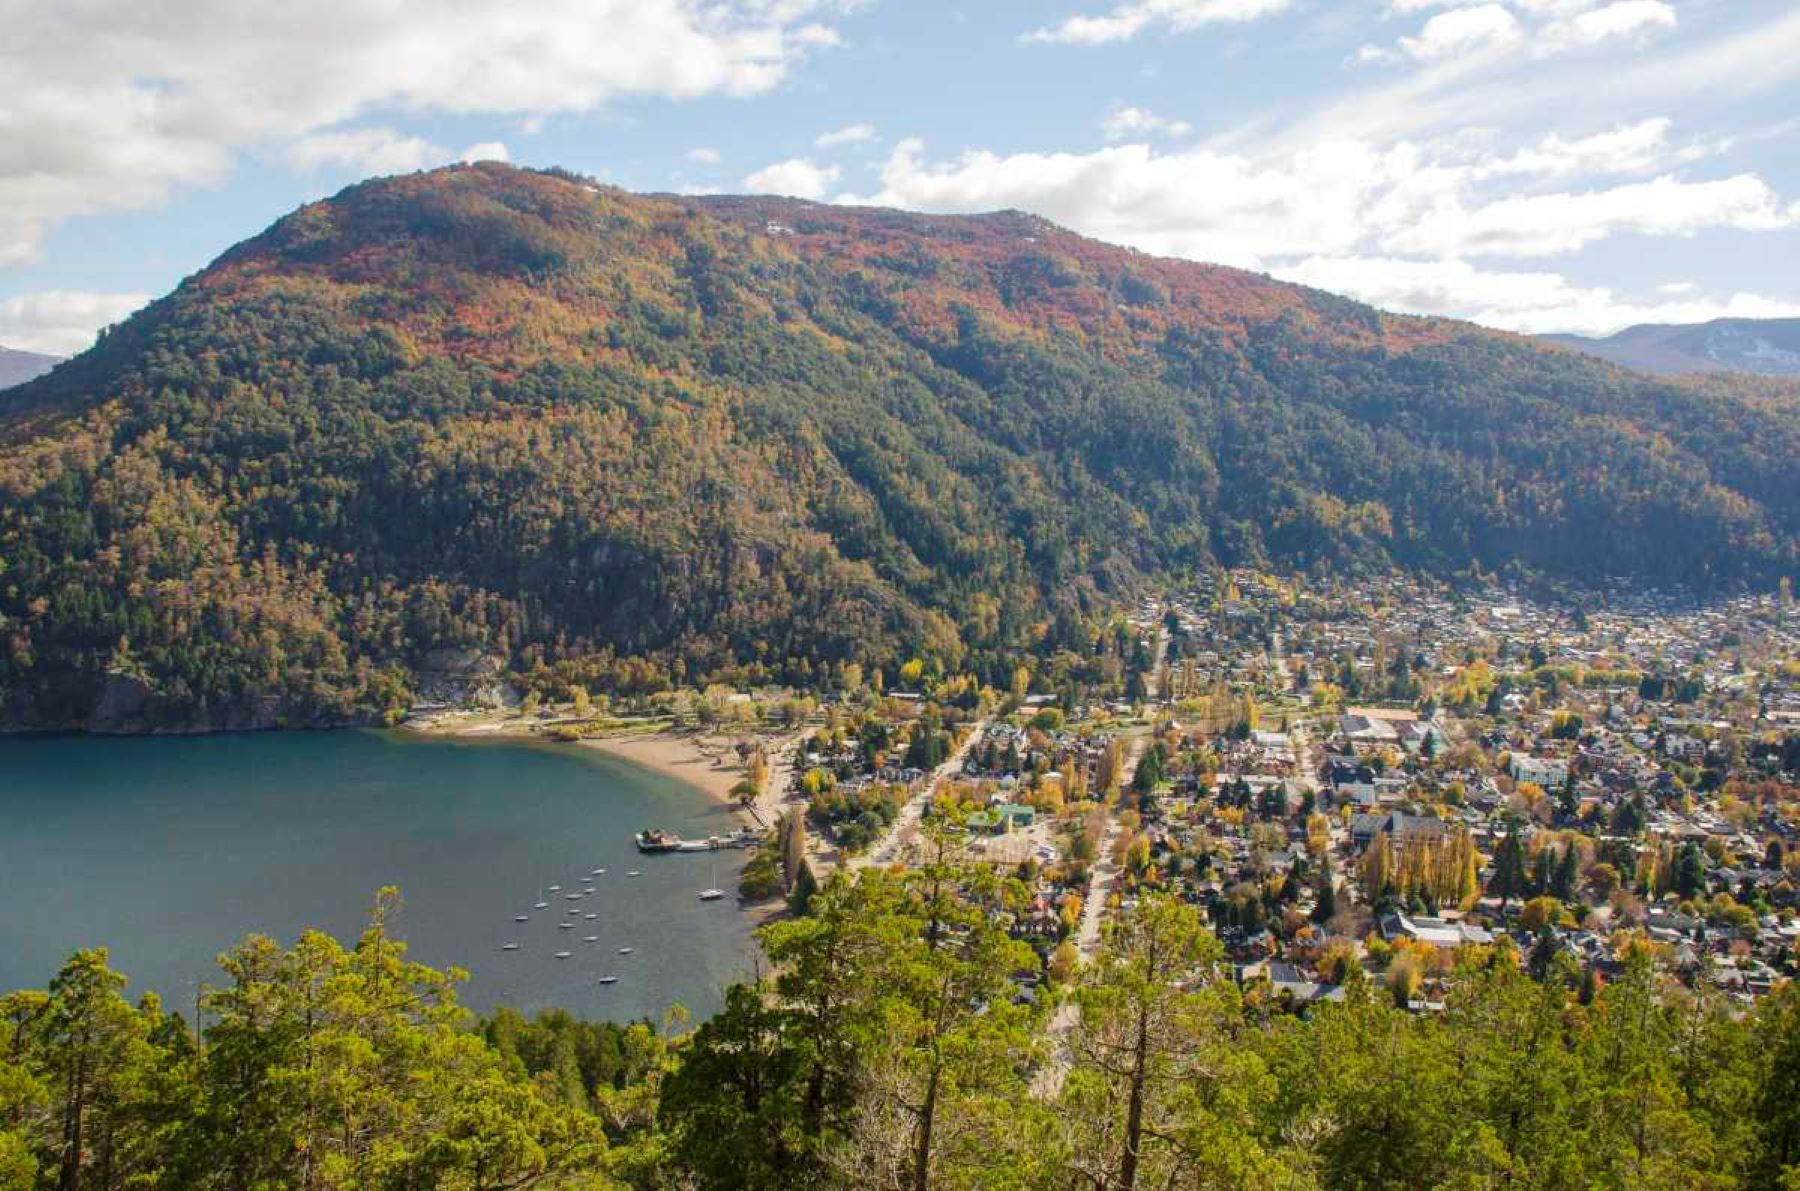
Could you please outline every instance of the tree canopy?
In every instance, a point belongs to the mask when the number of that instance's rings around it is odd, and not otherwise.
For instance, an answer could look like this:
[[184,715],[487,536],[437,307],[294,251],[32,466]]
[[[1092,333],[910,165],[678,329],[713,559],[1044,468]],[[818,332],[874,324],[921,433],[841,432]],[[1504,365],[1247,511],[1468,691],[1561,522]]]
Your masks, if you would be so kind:
[[834,669],[969,671],[1005,690],[1020,665],[1073,644],[1084,616],[1122,601],[1138,584],[1212,563],[1347,570],[1485,568],[1714,586],[1791,572],[1800,528],[1800,414],[1778,391],[1648,381],[1568,352],[1446,321],[1403,318],[1229,269],[1155,259],[1081,238],[1025,214],[933,217],[762,200],[639,197],[563,175],[485,164],[361,184],[286,217],[0,406],[0,723],[47,726],[224,728],[377,719],[409,704],[449,650],[484,653],[519,675],[564,665],[592,690],[645,691],[716,676],[815,683]]

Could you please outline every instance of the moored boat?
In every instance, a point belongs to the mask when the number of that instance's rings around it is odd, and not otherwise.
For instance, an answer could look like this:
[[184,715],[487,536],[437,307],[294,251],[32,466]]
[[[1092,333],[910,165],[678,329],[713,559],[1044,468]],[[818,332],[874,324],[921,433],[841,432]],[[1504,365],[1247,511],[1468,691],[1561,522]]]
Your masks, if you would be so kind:
[[641,831],[634,837],[638,851],[646,853],[663,853],[677,850],[681,845],[680,839],[671,832],[653,828]]

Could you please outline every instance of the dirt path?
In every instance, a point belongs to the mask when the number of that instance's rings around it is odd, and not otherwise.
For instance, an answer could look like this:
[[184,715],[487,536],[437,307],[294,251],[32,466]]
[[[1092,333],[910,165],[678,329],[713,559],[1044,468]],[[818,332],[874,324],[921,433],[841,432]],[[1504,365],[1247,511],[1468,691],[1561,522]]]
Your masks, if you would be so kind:
[[[1106,826],[1097,848],[1083,902],[1082,914],[1074,936],[1080,963],[1084,967],[1096,959],[1101,949],[1106,903],[1113,892],[1120,869],[1111,856],[1123,829],[1114,806],[1108,810]],[[1032,1080],[1032,1093],[1039,1098],[1052,1098],[1059,1092],[1070,1065],[1069,1036],[1078,1020],[1078,1011],[1072,1000],[1063,1001],[1045,1027],[1051,1055]],[[1128,790],[1150,743],[1150,734],[1134,737],[1121,767],[1120,790]],[[1167,635],[1159,626],[1152,670],[1146,685],[1153,690],[1153,700],[1162,693],[1155,689],[1167,648]]]
[[782,813],[795,777],[798,747],[814,731],[809,725],[778,739],[767,747],[769,768],[765,786],[748,811],[757,825],[766,828],[773,827],[777,818]]
[[[1109,811],[1107,821],[1090,874],[1075,938],[1080,964],[1085,967],[1096,959],[1101,949],[1106,902],[1113,891],[1120,867],[1112,861],[1112,853],[1123,828],[1116,814]],[[1046,1032],[1051,1057],[1036,1073],[1032,1082],[1032,1093],[1039,1098],[1052,1098],[1059,1092],[1070,1065],[1069,1036],[1078,1020],[1078,1012],[1073,1000],[1064,1000],[1047,1023]],[[1149,743],[1149,735],[1135,737],[1121,770],[1121,790],[1128,789]]]

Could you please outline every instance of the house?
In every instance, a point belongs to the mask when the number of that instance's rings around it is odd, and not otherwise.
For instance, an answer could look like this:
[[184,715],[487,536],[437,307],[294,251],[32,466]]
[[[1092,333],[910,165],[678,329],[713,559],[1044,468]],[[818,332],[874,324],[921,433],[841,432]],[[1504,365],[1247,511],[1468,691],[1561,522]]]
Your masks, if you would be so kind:
[[1440,755],[1449,745],[1448,737],[1436,724],[1422,720],[1410,720],[1398,725],[1400,745],[1410,755],[1419,755],[1427,750],[1434,755]]
[[1530,782],[1547,791],[1560,788],[1568,778],[1568,761],[1556,758],[1541,758],[1519,755],[1514,755],[1511,761],[1511,773],[1515,781],[1521,783]]
[[1277,998],[1284,998],[1296,1007],[1320,1001],[1342,1001],[1345,995],[1342,986],[1307,979],[1295,965],[1284,961],[1269,960],[1244,966],[1240,972],[1240,983],[1246,983],[1259,978],[1268,980],[1271,991]]
[[1003,803],[969,815],[965,825],[972,832],[986,831],[995,834],[1010,834],[1016,829],[1030,828],[1035,822],[1035,811],[1032,807],[1009,803]]
[[1705,760],[1707,747],[1704,741],[1684,734],[1672,733],[1665,737],[1662,748],[1665,755],[1692,764],[1702,764]]
[[1419,841],[1438,843],[1448,834],[1448,825],[1442,820],[1432,817],[1411,815],[1398,811],[1379,814],[1356,814],[1351,817],[1350,832],[1353,844],[1359,849],[1366,848],[1376,836],[1386,832],[1395,843]]
[[1384,916],[1381,921],[1381,930],[1384,938],[1390,941],[1401,938],[1427,943],[1440,948],[1453,949],[1472,944],[1480,945],[1491,944],[1495,937],[1487,930],[1461,922],[1452,922],[1439,918],[1421,916],[1416,918],[1397,913]]
[[1375,775],[1372,768],[1353,757],[1331,756],[1326,759],[1323,776],[1327,784],[1333,786],[1362,783],[1372,783]]
[[1340,718],[1340,732],[1354,745],[1376,746],[1397,743],[1400,736],[1395,725],[1389,721],[1364,715],[1346,715]]

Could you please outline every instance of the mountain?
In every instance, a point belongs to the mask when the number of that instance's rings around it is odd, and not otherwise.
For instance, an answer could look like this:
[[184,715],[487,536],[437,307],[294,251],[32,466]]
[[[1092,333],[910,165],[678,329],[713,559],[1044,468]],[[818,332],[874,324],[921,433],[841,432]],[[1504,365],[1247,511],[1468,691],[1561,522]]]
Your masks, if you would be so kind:
[[483,164],[365,183],[294,212],[150,305],[57,372],[0,397],[0,724],[134,729],[348,722],[391,713],[442,673],[503,665],[531,680],[637,693],[704,678],[822,680],[850,661],[888,670],[916,656],[929,668],[1002,681],[1025,655],[1058,655],[1063,671],[1092,665],[1093,621],[1148,584],[1213,563],[1344,570],[1510,568],[1550,576],[1632,575],[1649,584],[1766,583],[1795,567],[1800,528],[1800,396],[1785,386],[1655,382],[1537,342],[1449,321],[1402,317],[1241,271],[1154,258],[1082,238],[1024,213],[930,216],[773,199],[636,196],[565,174]]
[[1573,335],[1548,335],[1545,339],[1629,368],[1660,375],[1726,372],[1778,377],[1800,377],[1800,319],[1720,319],[1705,323],[1681,325],[1649,324],[1634,326],[1600,339]]
[[39,377],[61,362],[61,357],[0,347],[0,389],[5,389]]

